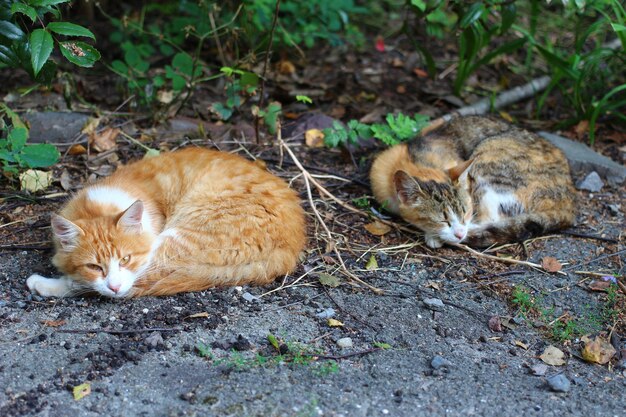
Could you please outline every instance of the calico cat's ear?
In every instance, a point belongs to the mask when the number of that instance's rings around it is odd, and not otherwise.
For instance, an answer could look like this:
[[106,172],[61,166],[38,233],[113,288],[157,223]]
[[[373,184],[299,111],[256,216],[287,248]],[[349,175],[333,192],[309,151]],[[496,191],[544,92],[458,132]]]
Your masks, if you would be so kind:
[[453,182],[459,180],[459,179],[464,173],[468,173],[469,169],[474,161],[474,159],[471,159],[460,163],[454,167],[448,170],[448,174],[450,178]]
[[397,195],[399,199],[403,204],[407,204],[411,202],[411,200],[415,199],[416,194],[422,193],[422,189],[416,179],[404,171],[399,170],[394,173],[394,185]]
[[118,227],[126,229],[133,232],[140,233],[142,230],[142,219],[144,208],[144,206],[141,200],[136,200],[132,205],[121,214],[117,222]]
[[54,235],[58,240],[62,248],[66,250],[76,247],[78,236],[83,232],[81,228],[72,222],[57,214],[53,214],[51,218],[51,224]]

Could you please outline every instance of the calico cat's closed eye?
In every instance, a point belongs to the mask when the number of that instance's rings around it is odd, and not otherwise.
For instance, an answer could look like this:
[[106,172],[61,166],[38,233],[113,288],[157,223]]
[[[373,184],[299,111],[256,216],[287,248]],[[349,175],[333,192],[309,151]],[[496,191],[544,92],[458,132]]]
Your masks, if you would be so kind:
[[126,265],[130,262],[131,256],[132,255],[126,255],[125,257],[121,259],[119,263],[121,267]]

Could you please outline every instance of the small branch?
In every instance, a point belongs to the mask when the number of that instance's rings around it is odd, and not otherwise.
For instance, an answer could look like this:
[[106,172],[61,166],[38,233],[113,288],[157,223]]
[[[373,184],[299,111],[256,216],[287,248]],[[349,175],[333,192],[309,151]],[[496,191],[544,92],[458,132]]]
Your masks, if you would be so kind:
[[183,331],[183,328],[141,328],[143,329],[125,330],[99,329],[60,329],[54,330],[58,333],[84,334],[95,333],[120,334],[144,333],[149,332],[162,332],[179,331]]
[[306,356],[320,359],[337,360],[346,359],[351,357],[360,356],[384,350],[381,348],[372,348],[366,350],[355,352],[350,353],[342,355],[334,355],[312,354],[301,354],[302,356]]
[[561,234],[574,237],[583,238],[587,238],[606,242],[611,243],[617,243],[619,242],[615,239],[607,238],[595,235],[586,234],[577,232],[563,231],[561,231]]
[[[280,0],[276,0],[275,10],[272,23],[264,64],[262,73],[260,78],[261,84],[260,88],[259,111],[262,110],[264,102],[264,97],[265,79],[272,46],[274,34],[276,27],[278,19]],[[260,118],[258,114],[255,117],[255,130],[256,144],[260,143],[259,130]]]

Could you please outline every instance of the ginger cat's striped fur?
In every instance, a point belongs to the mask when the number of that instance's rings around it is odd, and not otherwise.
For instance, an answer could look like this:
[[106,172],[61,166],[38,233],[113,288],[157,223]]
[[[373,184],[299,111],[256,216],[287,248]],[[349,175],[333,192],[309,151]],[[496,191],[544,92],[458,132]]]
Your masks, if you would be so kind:
[[167,295],[219,286],[270,283],[276,276],[288,273],[295,267],[306,240],[304,215],[298,196],[283,181],[254,164],[236,155],[198,148],[191,148],[139,161],[121,168],[111,176],[78,192],[51,221],[56,251],[52,262],[65,275],[60,279],[51,279],[35,275],[28,278],[27,284],[30,289],[44,296],[65,296],[92,289],[108,297],[129,297],[149,295]]
[[392,147],[379,155],[374,162],[370,174],[373,193],[379,202],[423,231],[427,245],[433,248],[441,247],[443,243],[464,243],[478,247],[523,240],[535,235],[570,226],[575,220],[574,191],[570,175],[568,162],[561,151],[537,135],[488,117],[470,116],[455,119],[440,129],[410,142]]

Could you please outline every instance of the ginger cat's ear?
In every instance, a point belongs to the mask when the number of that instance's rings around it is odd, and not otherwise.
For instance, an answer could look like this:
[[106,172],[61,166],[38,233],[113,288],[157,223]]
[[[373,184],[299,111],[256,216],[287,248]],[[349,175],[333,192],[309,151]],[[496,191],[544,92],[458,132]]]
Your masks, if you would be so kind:
[[59,215],[53,214],[51,218],[51,224],[54,235],[58,240],[62,248],[66,250],[71,249],[77,246],[77,240],[79,235],[83,233],[83,231],[79,226]]
[[393,180],[394,180],[394,185],[397,195],[399,199],[403,204],[408,204],[413,198],[414,200],[416,194],[422,192],[421,188],[416,179],[404,171],[399,170],[395,172]]
[[468,172],[470,168],[474,161],[474,159],[471,159],[460,163],[454,167],[449,169],[448,170],[448,174],[450,178],[453,182],[458,180],[463,174]]
[[142,221],[144,206],[141,200],[136,200],[132,205],[121,214],[117,222],[117,226],[134,232],[140,233],[142,230]]

